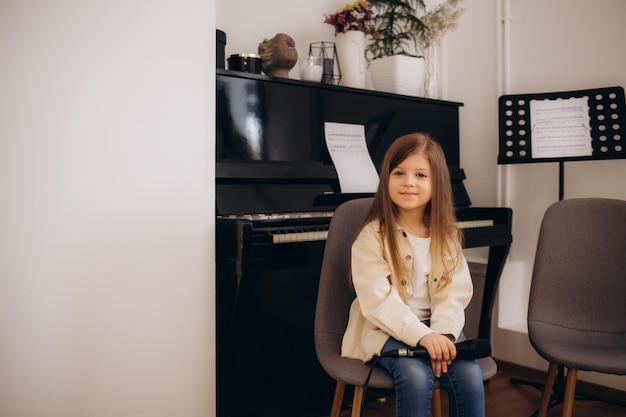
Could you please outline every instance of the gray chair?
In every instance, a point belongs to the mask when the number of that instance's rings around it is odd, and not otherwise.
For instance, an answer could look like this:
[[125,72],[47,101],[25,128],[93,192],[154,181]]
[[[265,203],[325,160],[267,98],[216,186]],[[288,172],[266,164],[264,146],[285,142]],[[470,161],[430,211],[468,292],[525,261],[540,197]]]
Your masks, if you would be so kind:
[[535,350],[550,363],[546,382],[538,414],[539,417],[546,417],[558,369],[567,368],[562,416],[568,417],[572,414],[577,374],[579,370],[621,375],[626,374],[626,303],[624,299],[626,292],[626,201],[597,198],[584,198],[559,201],[548,208],[541,223],[532,277],[528,313],[528,328],[530,341]]
[[[331,378],[337,381],[330,417],[339,417],[346,385],[354,386],[352,409],[352,417],[356,417],[360,415],[364,386],[370,367],[359,360],[344,358],[340,355],[341,342],[348,320],[350,306],[356,295],[349,284],[350,249],[356,234],[372,202],[372,198],[349,200],[337,208],[330,223],[321,272],[315,317],[314,334],[316,354],[321,365]],[[374,368],[368,387],[393,390],[394,386],[392,379],[383,369]],[[483,373],[483,380],[489,380],[497,371],[496,362],[491,358],[479,359]],[[433,393],[432,411],[434,416],[441,416],[440,391],[437,387]]]

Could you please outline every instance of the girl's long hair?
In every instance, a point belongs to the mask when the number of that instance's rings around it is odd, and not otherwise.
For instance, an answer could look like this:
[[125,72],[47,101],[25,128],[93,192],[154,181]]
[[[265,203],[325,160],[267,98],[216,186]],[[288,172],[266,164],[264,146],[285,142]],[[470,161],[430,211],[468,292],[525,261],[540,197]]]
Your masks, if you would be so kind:
[[391,262],[394,272],[391,278],[392,284],[406,301],[406,287],[399,283],[408,272],[402,260],[404,256],[400,251],[395,231],[397,226],[398,211],[389,194],[389,180],[391,171],[409,156],[415,154],[421,154],[430,162],[432,187],[432,197],[426,207],[424,221],[430,232],[431,275],[442,280],[441,289],[451,280],[458,263],[458,256],[461,251],[462,234],[455,224],[456,220],[450,177],[444,153],[440,145],[430,136],[424,133],[413,133],[401,137],[394,141],[387,151],[380,170],[378,187],[371,207],[365,219],[362,228],[371,221],[379,220],[383,241],[386,242],[391,254]]

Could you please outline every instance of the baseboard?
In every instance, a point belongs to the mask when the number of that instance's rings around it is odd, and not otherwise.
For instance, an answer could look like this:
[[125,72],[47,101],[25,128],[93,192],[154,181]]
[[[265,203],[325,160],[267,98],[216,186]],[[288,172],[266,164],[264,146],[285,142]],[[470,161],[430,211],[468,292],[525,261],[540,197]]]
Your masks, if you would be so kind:
[[[626,405],[626,392],[612,388],[596,384],[578,380],[575,391],[583,396],[587,395],[601,400],[604,399],[610,402],[622,405]],[[542,371],[506,361],[495,359],[498,366],[498,370],[509,374],[514,377],[533,382],[544,383],[547,376],[547,371]]]

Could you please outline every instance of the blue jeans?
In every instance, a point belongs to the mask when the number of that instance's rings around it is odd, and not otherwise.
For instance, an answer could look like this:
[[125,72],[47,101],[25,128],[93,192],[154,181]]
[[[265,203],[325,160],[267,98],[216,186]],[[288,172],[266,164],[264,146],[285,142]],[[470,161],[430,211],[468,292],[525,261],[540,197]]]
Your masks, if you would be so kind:
[[[376,364],[388,371],[394,380],[396,392],[396,417],[429,417],[432,392],[436,378],[433,373],[430,360],[416,357],[381,357]],[[475,360],[466,360],[456,359],[448,367],[448,372],[438,378],[440,387],[448,392],[450,417],[485,417],[484,398],[484,388],[481,368]],[[393,349],[406,348],[410,346],[389,337],[381,352]]]

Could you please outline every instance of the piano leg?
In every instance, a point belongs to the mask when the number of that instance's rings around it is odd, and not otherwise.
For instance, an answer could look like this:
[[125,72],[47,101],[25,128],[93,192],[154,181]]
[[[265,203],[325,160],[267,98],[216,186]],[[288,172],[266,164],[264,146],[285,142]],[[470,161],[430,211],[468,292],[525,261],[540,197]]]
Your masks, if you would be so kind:
[[498,245],[490,246],[488,258],[488,262],[485,275],[485,284],[483,296],[478,334],[478,338],[490,340],[490,333],[492,312],[499,281],[510,249],[510,243],[503,245]]

